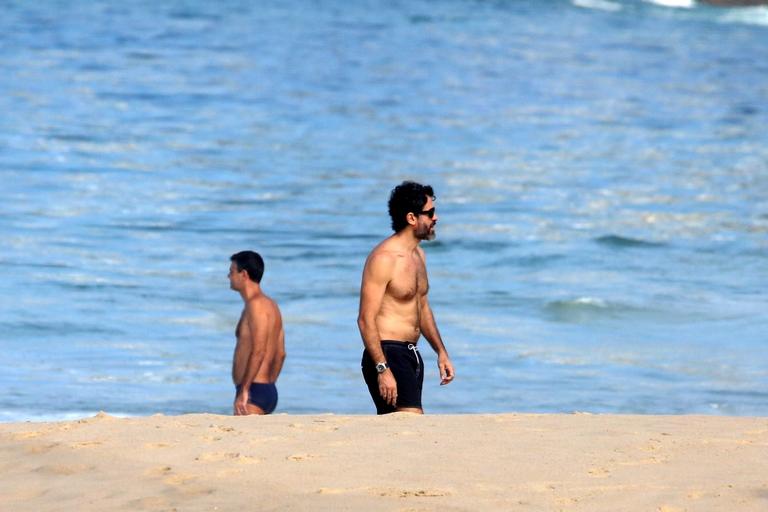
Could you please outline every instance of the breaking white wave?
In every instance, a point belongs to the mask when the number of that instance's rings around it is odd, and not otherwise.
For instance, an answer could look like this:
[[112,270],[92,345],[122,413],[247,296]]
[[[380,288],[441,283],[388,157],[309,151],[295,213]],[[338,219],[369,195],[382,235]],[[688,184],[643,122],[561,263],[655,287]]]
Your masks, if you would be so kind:
[[684,8],[689,9],[695,7],[696,3],[694,0],[643,0],[650,3],[661,6],[667,7],[680,8]]
[[724,13],[720,19],[723,23],[733,23],[768,26],[768,7],[762,6],[756,7],[746,7],[734,9],[731,9]]
[[606,0],[572,0],[573,5],[582,8],[599,10],[611,12],[616,12],[621,10],[622,8],[621,4],[614,2]]

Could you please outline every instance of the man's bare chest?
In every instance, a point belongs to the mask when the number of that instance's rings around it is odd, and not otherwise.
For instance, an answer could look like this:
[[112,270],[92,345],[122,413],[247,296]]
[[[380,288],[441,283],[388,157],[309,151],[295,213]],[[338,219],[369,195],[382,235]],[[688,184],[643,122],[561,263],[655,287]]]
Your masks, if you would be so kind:
[[416,262],[409,262],[399,266],[390,281],[387,290],[389,295],[398,300],[409,300],[417,296],[424,295],[428,292],[428,280],[426,270],[423,264]]
[[245,311],[241,315],[236,327],[235,335],[238,340],[243,336],[247,336],[249,329]]

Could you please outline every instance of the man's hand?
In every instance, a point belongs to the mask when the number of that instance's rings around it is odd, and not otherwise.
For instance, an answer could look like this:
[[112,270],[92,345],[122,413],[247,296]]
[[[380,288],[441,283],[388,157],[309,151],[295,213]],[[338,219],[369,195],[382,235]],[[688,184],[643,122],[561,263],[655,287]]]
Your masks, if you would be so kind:
[[393,406],[396,406],[397,398],[397,386],[396,381],[390,369],[388,369],[378,375],[379,392],[385,402]]
[[448,384],[454,380],[455,374],[454,368],[450,360],[447,355],[438,357],[438,364],[441,380],[440,385],[444,385]]
[[246,385],[241,390],[237,395],[235,399],[234,406],[234,415],[248,415],[247,405],[249,398],[249,391]]

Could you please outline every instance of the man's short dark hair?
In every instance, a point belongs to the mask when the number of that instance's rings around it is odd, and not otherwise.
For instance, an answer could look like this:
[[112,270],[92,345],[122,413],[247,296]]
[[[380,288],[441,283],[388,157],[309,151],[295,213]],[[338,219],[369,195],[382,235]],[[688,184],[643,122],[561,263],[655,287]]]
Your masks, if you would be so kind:
[[427,198],[431,197],[434,202],[435,198],[432,187],[428,185],[422,185],[418,183],[410,181],[404,181],[392,190],[389,198],[388,207],[392,228],[395,232],[399,232],[408,225],[406,218],[407,214],[411,212],[417,215],[422,211],[424,206],[427,202]]
[[261,256],[253,251],[247,250],[233,254],[229,259],[236,264],[238,271],[246,271],[250,279],[256,283],[260,283],[264,272],[264,262]]

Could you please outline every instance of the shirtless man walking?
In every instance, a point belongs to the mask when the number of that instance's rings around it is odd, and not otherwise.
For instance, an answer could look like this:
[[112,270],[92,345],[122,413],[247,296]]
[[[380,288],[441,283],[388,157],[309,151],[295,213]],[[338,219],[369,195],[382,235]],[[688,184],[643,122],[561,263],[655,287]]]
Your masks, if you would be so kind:
[[437,354],[442,386],[454,380],[454,369],[441,338],[427,297],[429,288],[424,251],[419,245],[421,241],[434,239],[438,217],[435,210],[433,188],[413,182],[404,182],[392,190],[388,205],[394,233],[375,247],[368,257],[363,272],[358,323],[365,347],[362,362],[362,373],[379,415],[399,411],[423,413],[421,400],[424,371],[423,360],[417,348],[417,342],[422,334]]
[[251,251],[243,251],[230,256],[231,263],[228,275],[231,289],[240,293],[244,303],[244,308],[236,329],[236,345],[233,358],[232,378],[236,388],[236,397],[234,403],[234,415],[268,414],[274,411],[278,400],[277,390],[275,384],[282,368],[285,357],[284,334],[280,310],[274,301],[262,292],[260,283],[264,270],[264,261],[258,253]]

